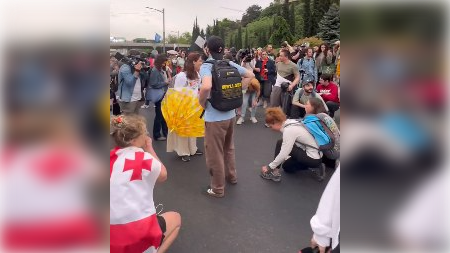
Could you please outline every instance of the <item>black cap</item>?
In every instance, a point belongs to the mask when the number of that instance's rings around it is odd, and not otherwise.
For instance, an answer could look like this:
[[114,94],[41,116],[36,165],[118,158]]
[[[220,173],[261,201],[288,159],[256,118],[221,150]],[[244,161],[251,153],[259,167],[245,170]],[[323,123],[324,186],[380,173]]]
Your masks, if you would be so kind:
[[223,40],[220,37],[216,36],[213,36],[209,37],[206,43],[206,47],[208,47],[209,51],[213,58],[214,59],[219,60],[223,59],[224,53],[224,48],[225,48]]

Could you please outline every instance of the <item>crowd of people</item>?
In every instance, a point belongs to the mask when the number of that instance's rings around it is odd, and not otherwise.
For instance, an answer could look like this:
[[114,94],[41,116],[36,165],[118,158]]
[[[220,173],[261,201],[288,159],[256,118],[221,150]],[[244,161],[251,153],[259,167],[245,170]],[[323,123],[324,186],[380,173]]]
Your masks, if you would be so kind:
[[[136,201],[146,202],[145,207],[139,205],[127,206],[124,201],[111,208],[111,226],[115,227],[116,236],[128,228],[120,228],[127,222],[140,222],[153,228],[151,236],[145,242],[132,240],[140,236],[134,234],[128,243],[138,252],[153,247],[164,253],[177,236],[181,223],[179,213],[167,213],[160,216],[156,215],[152,195],[155,181],[165,181],[166,169],[153,150],[152,139],[148,136],[145,121],[139,114],[139,108],[148,109],[152,103],[155,110],[153,129],[153,141],[167,141],[167,152],[176,152],[183,162],[188,162],[193,155],[204,155],[211,184],[203,191],[211,197],[224,198],[226,182],[235,185],[238,181],[236,170],[234,138],[235,125],[243,125],[248,109],[250,113],[250,121],[254,124],[259,123],[256,118],[258,107],[265,109],[265,127],[282,132],[282,138],[275,143],[275,159],[261,168],[261,178],[277,182],[281,182],[281,171],[288,173],[311,169],[316,173],[319,181],[325,178],[325,165],[330,165],[335,171],[323,196],[317,212],[311,221],[314,234],[311,245],[324,253],[327,246],[338,252],[339,236],[339,193],[339,128],[334,119],[338,119],[340,104],[340,42],[335,42],[332,51],[325,43],[315,48],[305,44],[291,46],[285,41],[277,53],[271,44],[263,48],[237,50],[226,48],[222,39],[216,36],[210,36],[201,52],[186,52],[180,51],[176,54],[152,54],[145,65],[142,61],[122,62],[115,56],[110,57],[111,73],[111,106],[112,114],[111,133],[117,145],[111,153],[111,196],[117,193],[118,198],[136,190],[130,182],[141,181],[148,187],[146,194],[137,194]],[[205,131],[204,137],[205,151],[198,149],[195,137],[182,137],[169,132],[160,106],[168,88],[192,90],[204,111]],[[242,87],[242,107],[227,110],[221,109],[211,96],[217,82],[214,61],[227,60],[228,66],[234,68],[239,76]],[[130,181],[124,173],[133,155],[141,163],[139,173],[133,171]],[[122,239],[110,242],[121,252]],[[149,170],[150,174],[143,174],[141,170]]]

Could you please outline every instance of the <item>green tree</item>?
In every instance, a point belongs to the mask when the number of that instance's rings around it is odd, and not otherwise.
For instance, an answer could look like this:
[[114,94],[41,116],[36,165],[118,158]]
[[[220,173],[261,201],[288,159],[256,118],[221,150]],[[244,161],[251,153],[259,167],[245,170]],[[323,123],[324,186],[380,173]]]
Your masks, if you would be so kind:
[[206,37],[205,34],[204,29],[201,29],[200,34],[201,37],[205,38]]
[[280,5],[275,3],[270,3],[270,5],[262,11],[260,17],[272,17],[276,14],[278,13],[278,8],[279,10]]
[[178,42],[180,44],[187,44],[191,43],[192,37],[190,33],[188,32],[184,32],[186,33],[181,34],[179,39]]
[[247,24],[252,22],[260,17],[262,11],[262,7],[258,5],[250,5],[252,6],[248,7],[246,11],[243,15],[241,21],[241,25],[245,27]]
[[237,50],[241,49],[243,47],[242,42],[242,30],[241,26],[239,26],[237,36],[235,41],[235,45]]
[[230,45],[229,46],[230,48],[235,46],[235,44],[233,38],[234,37],[232,33],[230,36]]
[[310,4],[310,0],[304,0],[304,4],[303,21],[303,36],[308,37],[312,36],[312,18]]
[[249,48],[249,37],[248,30],[246,27],[245,38],[244,47],[247,48]]
[[316,35],[318,31],[318,25],[321,20],[326,12],[328,11],[331,4],[331,0],[314,0],[313,3],[312,22],[312,26],[311,31],[312,35]]
[[324,41],[328,43],[330,43],[340,39],[340,11],[339,7],[335,4],[333,4],[320,22],[319,21],[318,37],[322,39]]
[[220,35],[218,23],[218,20],[214,20],[213,31],[212,30],[212,35],[218,36]]
[[289,20],[289,0],[284,0],[283,6],[282,9],[282,16],[287,20]]
[[194,44],[195,42],[195,41],[200,34],[200,31],[198,27],[197,20],[197,16],[196,19],[195,19],[193,28],[192,35],[191,44]]
[[178,39],[177,36],[170,34],[169,34],[166,39],[168,44],[178,43]]
[[296,32],[295,27],[296,27],[295,20],[295,2],[294,2],[290,5],[289,20],[289,25],[291,29],[291,32],[294,36],[295,34],[295,30]]
[[276,17],[275,17],[273,30],[275,31],[271,34],[270,41],[269,39],[270,43],[274,45],[274,48],[278,46],[284,41],[292,42],[294,39],[288,24],[284,18],[280,16]]

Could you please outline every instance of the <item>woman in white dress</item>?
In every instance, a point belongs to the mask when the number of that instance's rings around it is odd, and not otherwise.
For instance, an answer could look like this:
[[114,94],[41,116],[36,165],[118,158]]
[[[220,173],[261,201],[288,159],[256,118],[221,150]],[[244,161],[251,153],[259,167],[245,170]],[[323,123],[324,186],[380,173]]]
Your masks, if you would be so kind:
[[[175,78],[174,89],[179,90],[185,88],[192,89],[195,95],[198,96],[198,92],[200,88],[201,81],[199,73],[200,68],[203,62],[199,53],[190,53],[186,59],[184,66],[184,71],[177,74]],[[186,162],[190,161],[190,156],[195,155],[202,155],[203,153],[197,148],[196,139],[195,137],[182,137],[173,132],[168,133],[167,148],[167,152],[176,152],[180,156],[182,161]]]

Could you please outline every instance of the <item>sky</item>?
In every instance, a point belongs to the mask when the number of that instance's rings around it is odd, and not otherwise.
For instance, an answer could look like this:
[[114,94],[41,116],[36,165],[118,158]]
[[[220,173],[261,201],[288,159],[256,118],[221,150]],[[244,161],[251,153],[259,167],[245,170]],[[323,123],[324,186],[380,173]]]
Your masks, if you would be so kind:
[[[213,26],[213,20],[227,18],[232,20],[241,19],[242,15],[248,7],[254,4],[260,5],[263,8],[267,7],[274,0],[111,0],[110,9],[110,36],[119,37],[125,37],[128,41],[137,38],[143,38],[154,39],[155,33],[162,35],[163,28],[162,13],[144,8],[149,7],[161,10],[165,8],[165,16],[166,38],[170,34],[177,36],[178,31],[180,35],[184,32],[192,32],[193,24],[197,15],[200,29],[205,29],[208,24]],[[230,8],[234,10],[225,9],[220,7]],[[241,12],[235,10],[240,10]]]

